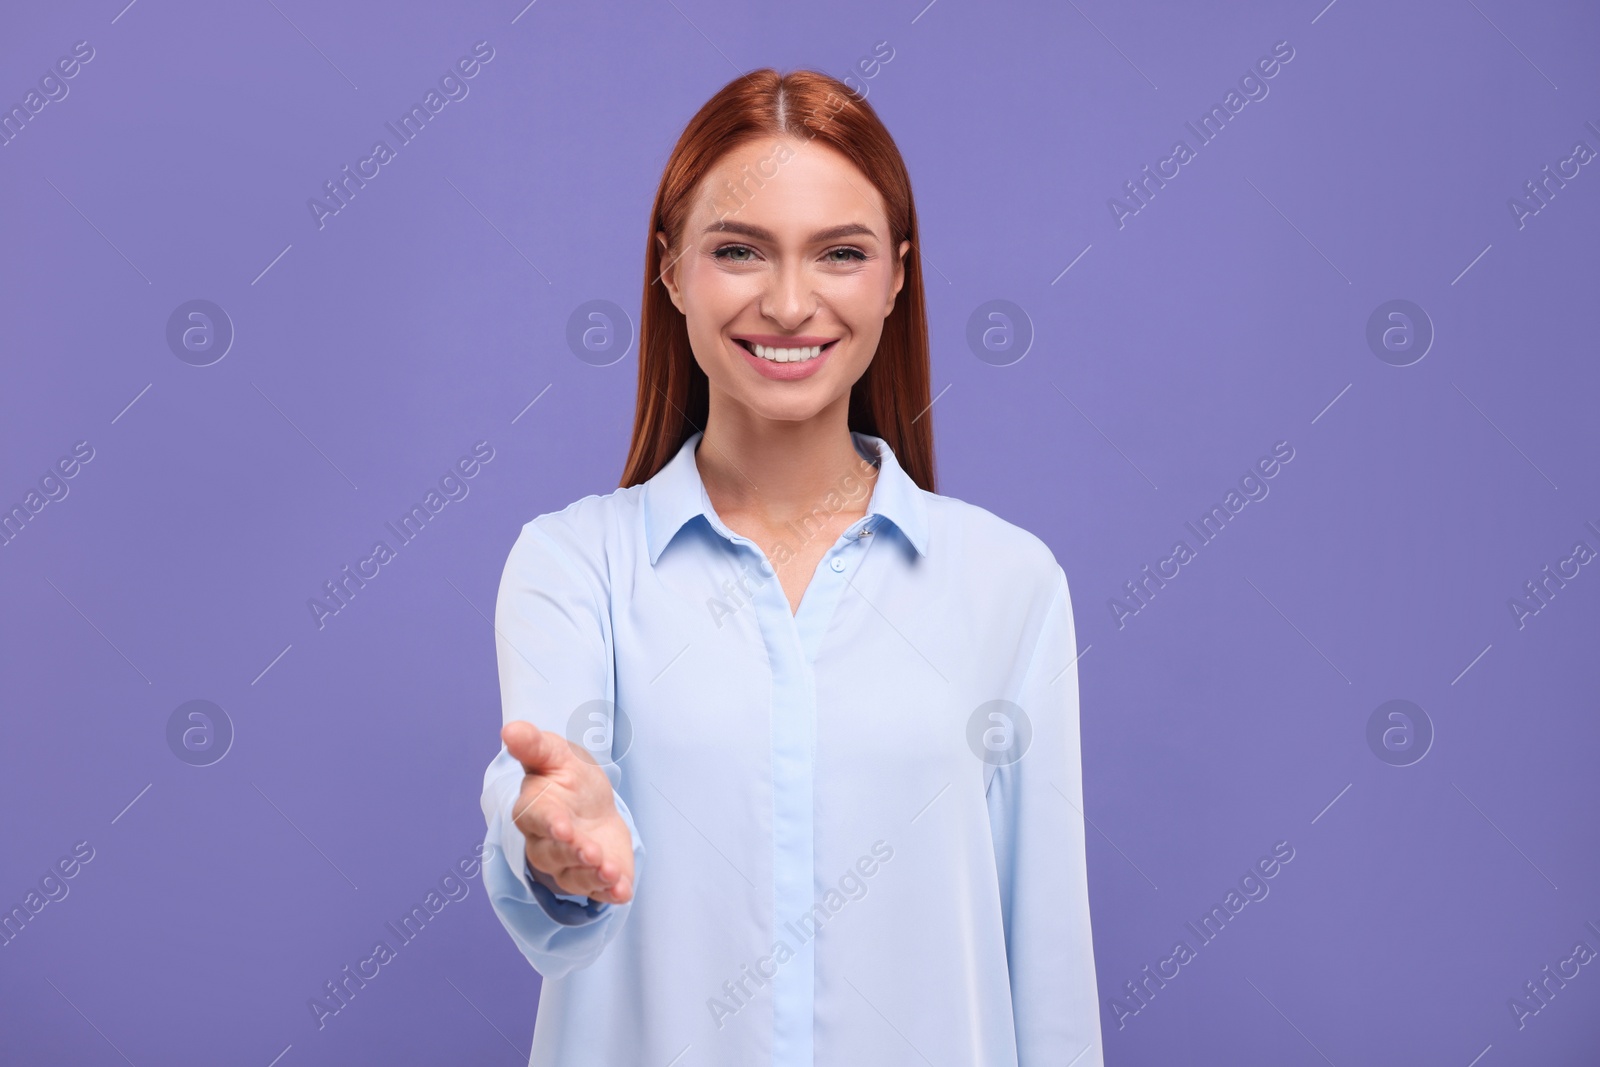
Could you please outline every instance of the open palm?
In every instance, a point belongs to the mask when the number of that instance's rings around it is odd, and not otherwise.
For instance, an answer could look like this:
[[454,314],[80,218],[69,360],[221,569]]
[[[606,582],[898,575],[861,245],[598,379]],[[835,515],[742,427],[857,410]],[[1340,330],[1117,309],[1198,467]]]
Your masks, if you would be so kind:
[[525,775],[513,818],[527,840],[526,856],[537,880],[548,888],[564,893],[585,895],[599,902],[622,904],[631,899],[633,878],[632,838],[614,802],[611,782],[590,754],[555,732],[540,730],[529,722],[517,721],[504,725],[502,739],[511,755],[524,765]]

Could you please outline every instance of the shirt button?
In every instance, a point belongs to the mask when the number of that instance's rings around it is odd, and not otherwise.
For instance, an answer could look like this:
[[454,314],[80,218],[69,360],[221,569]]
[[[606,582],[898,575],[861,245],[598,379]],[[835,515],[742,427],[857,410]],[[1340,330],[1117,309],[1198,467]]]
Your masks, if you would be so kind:
[[845,568],[845,562],[842,557],[835,556],[830,563],[831,568],[836,572],[842,572]]

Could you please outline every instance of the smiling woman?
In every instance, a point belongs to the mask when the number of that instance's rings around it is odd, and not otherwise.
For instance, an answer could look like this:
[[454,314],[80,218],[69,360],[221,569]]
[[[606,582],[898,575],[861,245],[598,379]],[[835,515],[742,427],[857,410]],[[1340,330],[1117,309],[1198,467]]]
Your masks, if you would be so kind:
[[[668,161],[649,220],[634,436],[620,487],[528,521],[505,562],[494,619],[503,709],[502,746],[484,773],[485,890],[512,940],[544,978],[530,1064],[571,1067],[932,1062],[929,1052],[988,1067],[1100,1066],[1102,1058],[1084,846],[1075,633],[1065,573],[1039,537],[934,488],[928,339],[911,183],[898,149],[872,108],[828,75],[760,69],[729,83],[692,118]],[[830,877],[856,867],[873,892],[836,888]]]

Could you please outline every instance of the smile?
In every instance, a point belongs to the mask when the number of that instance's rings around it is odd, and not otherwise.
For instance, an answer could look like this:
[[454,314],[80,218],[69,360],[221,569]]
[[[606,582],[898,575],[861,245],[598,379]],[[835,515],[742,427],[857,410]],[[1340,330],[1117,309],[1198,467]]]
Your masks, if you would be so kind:
[[777,347],[757,344],[741,339],[735,339],[738,344],[756,357],[768,362],[777,363],[792,363],[807,362],[817,358],[832,345],[837,342],[830,341],[824,344],[801,347]]

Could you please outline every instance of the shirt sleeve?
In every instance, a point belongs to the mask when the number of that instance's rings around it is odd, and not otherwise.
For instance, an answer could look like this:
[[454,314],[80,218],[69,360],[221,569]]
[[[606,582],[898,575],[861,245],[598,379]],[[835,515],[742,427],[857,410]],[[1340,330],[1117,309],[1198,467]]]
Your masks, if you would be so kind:
[[997,767],[986,792],[999,881],[1019,1067],[1104,1065],[1089,905],[1082,796],[1076,637],[1065,574],[1057,565],[1055,588],[1016,698],[1032,731],[1019,759]]
[[[594,586],[536,520],[524,526],[508,557],[499,587],[494,620],[503,723],[521,719],[566,737],[571,714],[588,701],[611,698],[613,669],[609,630]],[[583,895],[554,892],[533,879],[526,857],[525,837],[511,818],[526,772],[503,745],[485,770],[481,803],[486,822],[486,847],[497,854],[484,860],[484,885],[493,909],[522,953],[546,980],[592,964],[624,925],[641,883],[645,848],[621,792],[621,768],[614,762],[601,762],[612,787],[613,800],[630,833],[634,856],[633,899],[621,905],[593,901]]]

